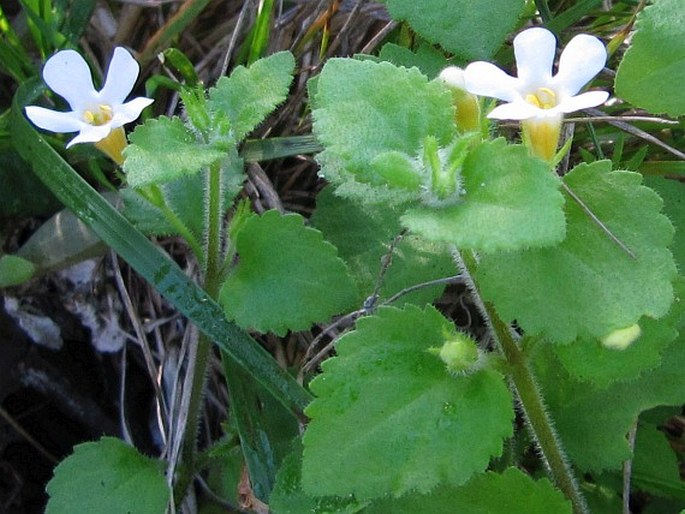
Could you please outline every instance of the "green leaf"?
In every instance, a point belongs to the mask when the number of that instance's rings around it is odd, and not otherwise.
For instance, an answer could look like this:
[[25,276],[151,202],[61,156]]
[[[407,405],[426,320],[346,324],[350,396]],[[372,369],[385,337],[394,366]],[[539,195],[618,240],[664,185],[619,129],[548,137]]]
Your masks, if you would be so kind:
[[240,141],[260,123],[281,103],[286,99],[292,78],[295,61],[292,55],[288,52],[280,52],[257,61],[248,68],[241,66],[235,68],[230,77],[224,77],[219,80],[216,86],[209,91],[209,99],[207,103],[210,112],[227,116],[235,141]]
[[679,466],[678,457],[670,445],[666,436],[662,430],[654,424],[646,423],[641,420],[638,426],[635,444],[632,479],[635,486],[647,492],[667,498],[678,497],[681,501],[685,500],[685,486],[679,474]]
[[124,208],[123,212],[126,217],[135,227],[146,235],[163,236],[178,235],[178,232],[164,215],[161,209],[148,201],[135,190],[131,188],[125,188],[120,190]]
[[88,512],[100,514],[120,514],[124,512],[131,514],[158,514],[165,511],[170,494],[163,472],[163,463],[146,457],[119,439],[105,437],[96,442],[85,443],[76,446],[73,454],[60,463],[55,469],[54,476],[46,487],[50,497],[45,514],[71,514],[75,512]]
[[488,251],[548,245],[562,240],[565,232],[565,223],[563,211],[563,197],[558,190],[558,181],[549,171],[547,164],[530,156],[522,145],[507,145],[503,138],[483,143],[469,153],[463,165],[462,173],[463,200],[457,204],[440,208],[422,207],[409,210],[402,218],[402,223],[411,230],[431,240],[448,242],[458,247]]
[[426,512],[434,514],[571,514],[571,506],[561,493],[546,478],[537,481],[515,468],[508,468],[501,474],[490,472],[477,475],[461,487],[440,487],[426,495],[410,495],[396,499],[388,499],[375,502],[369,507],[363,510],[363,514],[414,514]]
[[277,481],[269,501],[270,511],[275,514],[300,514],[304,513],[313,514],[354,514],[361,511],[367,502],[358,502],[352,497],[341,498],[337,497],[312,497],[303,492],[301,483],[302,449],[301,441],[299,439],[295,441],[292,453],[285,459],[277,476]]
[[677,265],[680,270],[685,269],[685,237],[682,236],[685,234],[685,184],[678,180],[669,179],[659,176],[645,176],[645,184],[655,190],[664,199],[664,212],[674,224],[677,236],[673,239],[672,250]]
[[377,315],[360,320],[355,331],[342,337],[337,344],[338,356],[323,363],[324,373],[312,381],[311,388],[318,397],[305,411],[311,419],[304,436],[304,454],[302,477],[304,492],[316,496],[353,494],[358,500],[378,498],[387,493],[397,496],[413,491],[426,493],[441,483],[456,485],[466,482],[474,473],[485,469],[491,457],[501,453],[503,439],[512,433],[512,399],[502,376],[491,370],[482,370],[470,375],[451,376],[438,356],[430,352],[429,348],[440,348],[446,340],[456,336],[454,326],[430,306],[423,310],[408,305],[405,309],[381,308]]
[[201,83],[193,64],[187,56],[180,49],[171,47],[166,49],[161,53],[160,57],[166,66],[168,66],[179,73],[187,86],[192,87],[196,87]]
[[613,331],[633,325],[643,316],[658,318],[667,313],[673,298],[672,282],[677,272],[668,247],[673,235],[673,228],[668,219],[660,213],[662,201],[654,191],[641,185],[641,175],[632,172],[611,171],[608,160],[578,166],[564,177],[564,181],[587,206],[634,254],[635,259],[622,250],[571,197],[566,200],[567,237],[556,247],[483,255],[478,272],[478,282],[486,299],[492,302],[503,319],[517,321],[528,334],[541,334],[557,342],[569,342],[579,337],[595,339],[604,337]]
[[[328,186],[317,194],[317,207],[311,219],[312,225],[322,231],[325,238],[337,247],[341,257],[347,264],[360,292],[358,299],[359,306],[373,292],[383,265],[382,259],[388,254],[389,246],[402,230],[398,220],[401,210],[380,204],[362,204],[351,199],[334,195],[332,186]],[[405,235],[397,245],[383,279],[379,293],[381,301],[410,286],[454,275],[457,271],[450,255],[444,246],[413,235]],[[432,286],[404,295],[397,306],[407,303],[421,305],[432,302],[442,294],[445,286]]]
[[390,43],[384,45],[379,53],[379,59],[390,62],[397,66],[402,66],[407,68],[416,67],[430,79],[437,77],[443,69],[447,67],[450,63],[443,53],[439,51],[432,45],[423,42],[416,50],[416,52],[402,46]]
[[194,174],[223,157],[226,152],[217,147],[198,141],[196,135],[187,128],[179,118],[160,117],[156,119],[152,119],[137,127],[129,137],[131,143],[125,151],[124,169],[130,186],[135,187],[172,181],[181,177]]
[[556,345],[555,350],[560,361],[571,374],[580,380],[592,382],[600,387],[605,387],[614,382],[625,380],[633,380],[644,371],[654,368],[660,364],[662,350],[679,335],[673,325],[678,323],[684,307],[678,303],[674,303],[668,316],[659,320],[644,318],[640,320],[641,336],[626,348],[621,350],[607,348],[598,341],[585,339],[577,341],[569,345]]
[[15,255],[3,255],[0,259],[0,288],[19,285],[32,278],[35,272],[36,268],[32,262]]
[[234,241],[240,261],[220,289],[220,300],[228,316],[242,327],[283,335],[289,330],[297,331],[309,328],[315,321],[323,321],[351,306],[356,296],[355,288],[344,264],[338,257],[335,247],[325,241],[319,231],[305,226],[303,218],[295,213],[283,216],[276,211],[267,211],[264,215],[251,217],[237,234]]
[[[209,170],[204,169],[198,173],[188,176],[184,176],[163,184],[159,188],[166,205],[193,234],[199,241],[204,237],[206,215],[204,208]],[[178,235],[179,231],[170,222],[160,208],[152,204],[134,190],[127,188],[121,190],[127,218],[142,232],[152,235]],[[229,152],[229,156],[221,160],[221,174],[224,212],[232,207],[233,201],[242,188],[246,176],[243,170],[243,163],[241,159]]]
[[298,420],[292,413],[274,400],[261,384],[251,380],[248,373],[231,360],[224,358],[222,362],[230,397],[231,416],[239,434],[242,452],[248,469],[252,491],[260,500],[267,502],[274,486],[277,470],[286,456],[290,453],[291,442],[300,430]]
[[655,113],[666,113],[674,117],[685,114],[685,96],[683,92],[682,85],[685,80],[685,47],[683,43],[683,27],[685,23],[685,14],[681,0],[660,0],[652,5],[647,6],[638,16],[630,47],[626,53],[617,71],[615,86],[618,95],[637,106]]
[[[318,78],[313,99],[314,132],[326,149],[316,158],[322,166],[321,175],[338,186],[340,194],[368,199],[391,197],[407,198],[407,192],[387,192],[386,177],[381,176],[372,164],[375,158],[386,152],[399,152],[414,158],[427,136],[434,136],[441,146],[447,146],[456,134],[451,93],[441,83],[431,82],[415,68],[398,68],[387,62],[360,61],[349,59],[332,59],[327,62]],[[373,191],[367,186],[359,187],[358,181],[377,186]]]
[[515,29],[525,5],[525,0],[481,0],[476,9],[470,0],[426,0],[419,2],[412,0],[385,0],[391,15],[394,19],[406,20],[417,33],[432,43],[436,43],[465,60],[489,59],[503,42],[508,34]]
[[[538,378],[558,433],[572,462],[582,470],[620,469],[621,465],[630,455],[626,435],[640,413],[660,405],[681,405],[685,388],[685,375],[682,371],[685,364],[685,341],[681,335],[664,350],[660,366],[644,372],[632,381],[617,382],[607,387],[601,387],[574,378],[567,374],[548,347],[536,353],[535,363]],[[682,331],[682,320],[676,329]]]

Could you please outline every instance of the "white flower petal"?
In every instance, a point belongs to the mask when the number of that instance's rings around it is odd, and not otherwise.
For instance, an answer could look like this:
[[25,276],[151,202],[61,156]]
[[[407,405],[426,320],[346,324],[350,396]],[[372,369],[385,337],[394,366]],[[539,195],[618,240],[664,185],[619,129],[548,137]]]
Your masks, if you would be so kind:
[[79,119],[78,114],[73,112],[61,112],[52,110],[37,106],[25,106],[25,113],[32,123],[43,129],[59,133],[79,131],[85,123]]
[[116,128],[135,120],[140,116],[142,110],[154,102],[154,100],[146,97],[137,97],[124,104],[117,106],[111,123],[112,128]]
[[545,110],[539,108],[522,100],[504,104],[497,107],[490,112],[487,117],[491,119],[508,120],[523,120],[544,115]]
[[93,85],[91,73],[87,63],[79,53],[73,50],[63,50],[53,55],[46,63],[43,69],[43,78],[49,88],[66,100],[74,111],[80,111],[96,98],[96,92]]
[[464,70],[456,66],[450,66],[444,69],[443,69],[438,78],[443,82],[452,87],[457,89],[466,90],[465,77]]
[[568,113],[588,108],[595,107],[604,103],[609,98],[609,93],[605,91],[589,91],[591,92],[586,92],[579,95],[563,99],[561,103],[556,106],[555,110],[564,113]]
[[468,65],[464,71],[466,88],[470,93],[482,96],[493,97],[502,100],[512,102],[520,96],[517,92],[519,82],[516,78],[512,77],[496,66],[488,62],[478,61]]
[[110,124],[99,125],[99,126],[85,124],[80,133],[66,145],[66,149],[76,144],[83,143],[94,143],[100,141],[109,135],[112,128]]
[[128,51],[121,47],[116,47],[110,63],[103,88],[99,93],[99,100],[103,103],[111,105],[119,104],[123,103],[132,90],[138,77],[140,68],[138,63]]
[[522,88],[533,88],[546,87],[552,77],[552,71],[556,50],[556,38],[549,30],[539,27],[525,30],[517,35],[513,40],[517,69],[517,75]]
[[558,72],[552,80],[553,89],[563,96],[572,96],[576,94],[602,70],[606,63],[607,57],[607,51],[602,41],[595,37],[585,34],[581,34],[574,37],[568,44],[562,52],[559,63]]

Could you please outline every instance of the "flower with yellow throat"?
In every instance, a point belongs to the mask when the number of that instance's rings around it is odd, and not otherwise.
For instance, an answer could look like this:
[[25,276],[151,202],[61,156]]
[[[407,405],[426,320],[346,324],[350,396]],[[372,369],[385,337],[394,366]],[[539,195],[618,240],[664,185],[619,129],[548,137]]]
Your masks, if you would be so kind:
[[120,47],[116,47],[102,88],[99,92],[94,87],[90,70],[87,63],[79,53],[73,50],[58,51],[46,63],[43,69],[43,79],[50,89],[65,99],[71,108],[71,112],[61,112],[37,106],[26,106],[25,111],[27,116],[34,124],[43,129],[58,133],[78,132],[80,133],[67,144],[67,148],[80,143],[93,143],[120,165],[123,161],[122,151],[126,144],[123,126],[137,119],[144,108],[153,102],[151,98],[139,97],[125,102],[136,82],[140,69],[138,64],[128,51]]
[[602,104],[610,95],[604,91],[579,92],[603,69],[607,58],[606,48],[598,38],[585,34],[577,35],[570,41],[561,54],[556,75],[552,74],[556,51],[556,38],[551,32],[538,27],[525,30],[516,36],[513,42],[518,76],[513,77],[491,63],[480,61],[469,64],[464,71],[465,89],[473,94],[495,98],[507,102],[496,107],[487,116],[492,119],[521,121],[525,140],[535,155],[549,161],[555,156],[564,114]]

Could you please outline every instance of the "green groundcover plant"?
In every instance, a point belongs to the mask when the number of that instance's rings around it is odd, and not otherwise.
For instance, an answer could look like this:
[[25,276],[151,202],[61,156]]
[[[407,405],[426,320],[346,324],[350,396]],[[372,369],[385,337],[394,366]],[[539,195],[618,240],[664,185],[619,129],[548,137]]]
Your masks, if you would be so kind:
[[[566,30],[560,18],[549,18],[544,2],[487,0],[476,7],[464,0],[385,0],[392,16],[414,30],[414,46],[387,44],[378,55],[329,59],[308,85],[317,160],[325,185],[312,218],[272,210],[257,215],[239,198],[245,180],[246,137],[286,99],[297,67],[288,51],[255,60],[207,88],[189,77],[178,87],[184,110],[175,116],[147,116],[127,137],[122,126],[135,121],[154,99],[141,97],[126,101],[139,76],[139,64],[125,48],[116,48],[101,89],[95,89],[88,64],[76,49],[53,52],[42,68],[42,79],[28,81],[18,89],[11,110],[13,146],[60,201],[201,330],[193,363],[198,370],[187,405],[188,429],[173,467],[169,458],[153,459],[113,437],[79,445],[59,466],[48,486],[48,513],[159,513],[182,504],[195,474],[244,459],[255,495],[275,513],[624,513],[630,492],[643,491],[654,504],[643,512],[682,512],[685,488],[678,474],[679,457],[659,427],[685,403],[681,184],[638,171],[646,154],[603,156],[594,123],[624,123],[614,112],[685,116],[685,9],[680,0],[658,0],[638,12],[629,47],[618,63],[607,59],[628,32],[609,41]],[[322,363],[318,376],[315,361],[301,374],[305,385],[281,367],[248,335],[308,330],[337,316],[357,321],[335,341],[335,355]],[[236,427],[211,449],[196,448],[204,372],[214,345],[221,352]],[[77,133],[65,147],[94,144],[115,163],[122,185],[107,200],[87,184],[56,150],[62,140],[48,133]],[[455,322],[433,305],[449,281],[467,288],[485,329],[480,335],[457,328]],[[193,282],[147,236],[181,236],[201,268],[201,280]],[[0,283],[10,287],[39,273],[41,264],[15,254],[0,258]],[[234,429],[242,452],[236,455],[228,441]],[[570,129],[583,127],[583,148]],[[44,107],[46,94],[64,108]]]

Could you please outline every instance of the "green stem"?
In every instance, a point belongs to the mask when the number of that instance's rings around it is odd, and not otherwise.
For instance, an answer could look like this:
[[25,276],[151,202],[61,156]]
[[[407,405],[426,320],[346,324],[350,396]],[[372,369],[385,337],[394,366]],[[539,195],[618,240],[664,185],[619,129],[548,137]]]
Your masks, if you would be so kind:
[[[197,443],[199,428],[200,414],[203,403],[205,383],[212,342],[205,334],[200,333],[195,351],[190,357],[193,363],[190,397],[188,405],[187,420],[181,455],[181,471],[177,484],[179,494],[183,496],[196,471]],[[205,280],[204,287],[211,299],[217,299],[220,284],[218,280],[221,261],[221,235],[222,213],[221,190],[221,174],[219,162],[212,164],[209,170],[207,193],[205,201],[208,213],[207,232]]]
[[491,306],[483,302],[476,285],[472,278],[477,265],[474,255],[467,251],[460,253],[455,249],[453,253],[455,261],[461,270],[473,294],[474,299],[490,329],[495,342],[507,361],[509,376],[529,427],[537,444],[541,457],[549,475],[558,487],[572,503],[574,514],[588,514],[588,509],[560,443],[544,404],[543,397],[526,357],[513,336],[510,326],[502,321]]
[[221,262],[221,238],[222,218],[221,185],[221,172],[219,163],[217,162],[211,165],[209,172],[207,194],[207,205],[208,217],[206,251],[205,289],[212,298],[216,299],[219,287],[218,278],[220,274]]

